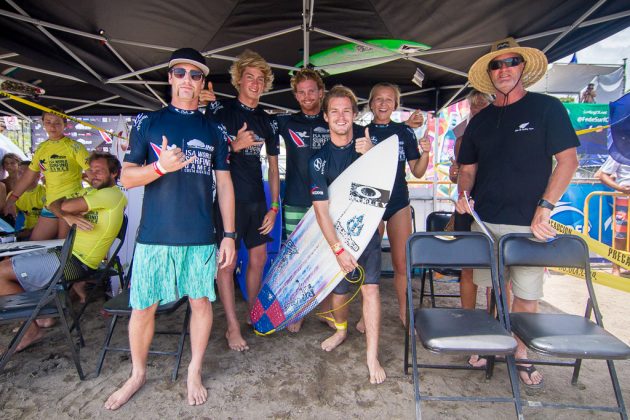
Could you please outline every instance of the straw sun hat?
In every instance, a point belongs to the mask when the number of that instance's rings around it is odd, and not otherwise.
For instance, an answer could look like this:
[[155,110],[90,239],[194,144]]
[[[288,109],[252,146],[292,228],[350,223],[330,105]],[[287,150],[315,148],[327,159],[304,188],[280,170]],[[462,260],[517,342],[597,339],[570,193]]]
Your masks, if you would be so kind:
[[524,59],[525,65],[521,79],[523,87],[525,88],[535,83],[543,77],[547,70],[548,61],[544,53],[540,50],[534,48],[524,47],[520,47],[516,41],[511,37],[495,42],[492,46],[491,52],[478,59],[471,67],[468,73],[469,82],[476,90],[489,94],[493,94],[497,91],[491,81],[488,70],[489,63],[496,57],[504,54],[513,53],[521,55]]

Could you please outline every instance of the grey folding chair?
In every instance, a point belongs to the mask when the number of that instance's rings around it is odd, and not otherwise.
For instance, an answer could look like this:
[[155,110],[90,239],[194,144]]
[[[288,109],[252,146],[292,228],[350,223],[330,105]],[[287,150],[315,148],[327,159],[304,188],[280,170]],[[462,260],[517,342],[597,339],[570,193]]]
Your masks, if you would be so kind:
[[[421,418],[421,401],[469,401],[513,403],[518,418],[523,415],[520,404],[518,382],[514,360],[514,354],[517,344],[509,331],[504,309],[507,305],[505,294],[500,292],[499,281],[496,271],[496,260],[490,238],[478,232],[425,232],[412,235],[407,241],[408,315],[408,330],[405,339],[404,371],[408,374],[409,360],[409,341],[411,341],[411,351],[416,407],[416,417]],[[487,397],[475,396],[447,396],[423,395],[420,390],[419,368],[460,369],[472,369],[467,365],[437,364],[420,364],[417,359],[416,334],[425,348],[435,353],[468,355],[477,354],[503,355],[506,359],[512,395]],[[446,308],[414,308],[412,292],[413,269],[455,268],[486,268],[491,270],[494,294],[497,301],[497,319],[486,310],[476,309]],[[491,374],[493,361],[491,357],[485,375]]]
[[[457,278],[458,283],[461,279],[461,269],[445,268],[440,269],[425,269],[422,274],[420,294],[420,299],[423,299],[428,296],[431,301],[432,307],[436,307],[435,297],[448,298],[460,298],[460,293],[435,293],[434,274],[437,273],[443,276],[453,277]],[[436,211],[430,213],[426,219],[426,232],[437,232],[444,231],[453,213],[445,211]],[[427,294],[426,287],[427,279],[429,284],[429,291]]]
[[[535,363],[541,365],[553,365],[573,367],[572,384],[576,386],[581,365],[582,359],[595,359],[606,360],[611,381],[617,403],[617,407],[558,403],[552,402],[528,401],[526,406],[545,408],[594,410],[618,413],[623,420],[628,418],[613,360],[629,359],[630,355],[630,347],[604,329],[601,313],[598,306],[591,278],[588,247],[582,239],[573,235],[560,235],[550,242],[533,241],[530,234],[510,234],[502,237],[499,243],[499,269],[500,277],[504,282],[505,268],[517,266],[542,267],[564,267],[582,270],[589,297],[584,315],[537,313],[510,313],[508,317],[513,332],[535,353],[562,359],[574,359],[570,362],[559,360],[523,360],[524,363]],[[591,321],[592,314],[595,318],[595,322]]]
[[[84,377],[80,362],[78,346],[76,346],[69,327],[69,323],[75,320],[66,291],[64,273],[65,267],[72,254],[72,248],[76,232],[76,225],[73,225],[66,238],[60,252],[60,265],[46,288],[34,291],[0,297],[0,323],[12,323],[18,321],[23,321],[8,347],[0,358],[0,370],[4,369],[28,329],[37,318],[59,317],[61,327],[63,331],[79,376],[82,381]],[[78,327],[79,343],[83,341],[80,330]]]

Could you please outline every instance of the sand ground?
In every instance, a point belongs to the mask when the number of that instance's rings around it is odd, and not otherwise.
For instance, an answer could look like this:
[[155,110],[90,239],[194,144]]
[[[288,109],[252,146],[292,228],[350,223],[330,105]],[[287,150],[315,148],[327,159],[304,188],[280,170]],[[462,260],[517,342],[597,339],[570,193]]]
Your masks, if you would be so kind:
[[[262,339],[247,331],[246,337],[252,349],[244,353],[230,352],[223,337],[225,322],[221,304],[214,304],[215,323],[205,359],[204,381],[209,390],[209,401],[201,407],[189,407],[186,403],[185,375],[190,346],[186,345],[178,381],[170,382],[173,357],[153,356],[149,359],[148,380],[144,388],[125,406],[113,414],[101,408],[107,396],[126,379],[130,371],[129,356],[118,353],[109,354],[99,378],[93,374],[108,320],[99,313],[101,301],[91,305],[82,323],[87,345],[81,351],[81,360],[89,378],[80,382],[59,328],[51,328],[43,342],[14,356],[6,369],[0,373],[0,417],[4,419],[57,419],[118,418],[143,419],[173,418],[192,419],[307,419],[376,418],[413,419],[414,407],[412,378],[402,373],[404,333],[397,318],[397,305],[390,278],[382,278],[383,319],[380,354],[389,379],[381,386],[370,385],[365,364],[365,339],[352,328],[347,342],[332,353],[323,352],[318,345],[331,331],[313,316],[309,316],[300,334],[289,334],[286,330]],[[525,399],[581,402],[592,400],[601,405],[610,405],[614,401],[605,363],[601,361],[585,361],[577,388],[570,386],[570,369],[555,367],[542,367],[546,382],[545,389]],[[459,393],[489,395],[494,392],[509,396],[509,384],[504,365],[499,364],[491,381],[486,381],[480,371],[428,370],[422,377],[422,391],[430,394]],[[585,301],[584,283],[567,276],[554,275],[546,283],[544,300],[541,305],[542,311],[582,313]],[[424,403],[423,418],[490,419],[514,418],[514,409],[508,404],[446,403]],[[630,330],[626,325],[630,320],[629,294],[604,287],[596,286],[604,321],[609,330],[628,344],[630,337]],[[526,408],[525,417],[535,419],[618,419],[612,413],[543,410]],[[623,361],[616,364],[625,400],[630,402],[630,363]],[[157,326],[177,328],[183,317],[182,310],[168,317],[160,318]],[[10,337],[11,324],[0,326],[0,345],[6,345]],[[433,355],[420,347],[419,358],[425,361],[444,361],[445,357]],[[351,304],[351,325],[355,324],[360,314],[360,303],[358,299]],[[159,337],[154,344],[173,347],[175,343],[173,337]],[[117,336],[121,343],[126,343],[126,323],[123,322]],[[441,281],[437,288],[456,290],[456,284]],[[464,362],[464,357],[450,357],[451,361]],[[245,305],[240,301],[239,309],[244,315]]]

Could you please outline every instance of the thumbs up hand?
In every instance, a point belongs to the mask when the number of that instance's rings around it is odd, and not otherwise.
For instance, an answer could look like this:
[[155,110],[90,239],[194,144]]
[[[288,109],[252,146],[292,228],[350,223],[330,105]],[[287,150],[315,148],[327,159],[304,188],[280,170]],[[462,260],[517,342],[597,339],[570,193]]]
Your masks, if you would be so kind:
[[363,154],[367,153],[373,146],[370,136],[368,127],[366,127],[365,130],[365,137],[360,138],[356,139],[355,144],[355,149],[358,153]]

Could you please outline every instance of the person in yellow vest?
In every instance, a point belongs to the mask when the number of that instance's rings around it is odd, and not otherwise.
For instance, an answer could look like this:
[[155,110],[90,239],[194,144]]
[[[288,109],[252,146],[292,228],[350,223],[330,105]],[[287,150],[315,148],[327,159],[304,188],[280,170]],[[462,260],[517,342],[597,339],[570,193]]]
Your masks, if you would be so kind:
[[[36,176],[32,181],[27,190],[23,192],[19,199],[16,202],[16,209],[24,214],[24,225],[17,235],[18,239],[28,240],[33,229],[37,223],[39,217],[45,203],[46,188],[41,184]],[[22,178],[27,171],[31,161],[23,161],[19,163],[18,172],[18,180]]]
[[[86,188],[76,192],[66,198],[62,197],[49,204],[49,208],[60,220],[69,225],[77,224],[77,231],[71,257],[64,270],[64,274],[67,280],[72,281],[87,277],[95,270],[106,255],[122,224],[124,211],[127,201],[123,193],[115,184],[120,173],[121,165],[117,158],[109,153],[93,152],[89,159],[91,188]],[[0,262],[0,296],[15,294],[44,288],[52,278],[60,263],[58,249],[49,249],[20,254]],[[44,334],[38,323],[33,323],[16,349],[20,351],[42,339]]]
[[[56,113],[44,112],[42,116],[43,125],[49,138],[38,146],[27,172],[7,198],[4,214],[10,214],[14,216],[16,211],[15,204],[23,192],[27,190],[33,179],[39,177],[42,173],[46,178],[46,205],[40,215],[39,220],[31,235],[31,240],[42,240],[66,237],[69,229],[68,225],[54,215],[48,208],[49,204],[60,198],[68,196],[82,189],[82,173],[89,168],[87,160],[89,153],[82,144],[65,136],[64,132],[67,120]],[[49,107],[55,112],[62,112],[54,107]]]

